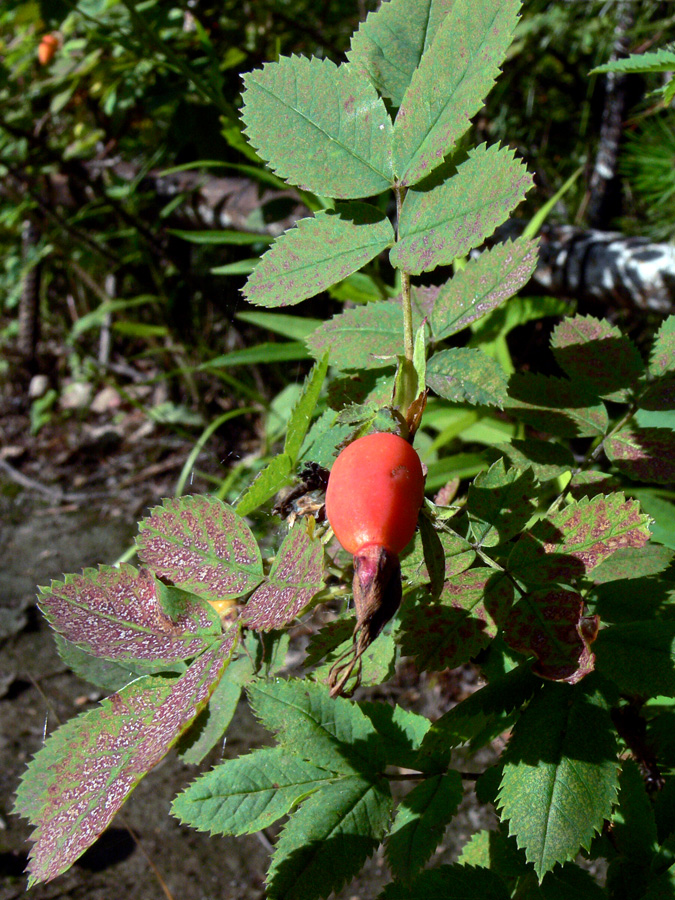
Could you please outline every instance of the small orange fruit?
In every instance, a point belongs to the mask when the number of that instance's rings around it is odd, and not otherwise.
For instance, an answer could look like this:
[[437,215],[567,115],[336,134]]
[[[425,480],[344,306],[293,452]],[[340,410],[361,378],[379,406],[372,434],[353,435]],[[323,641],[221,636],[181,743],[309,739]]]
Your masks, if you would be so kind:
[[56,52],[59,46],[59,39],[53,34],[49,33],[42,37],[38,47],[38,59],[40,64],[44,66],[50,63]]

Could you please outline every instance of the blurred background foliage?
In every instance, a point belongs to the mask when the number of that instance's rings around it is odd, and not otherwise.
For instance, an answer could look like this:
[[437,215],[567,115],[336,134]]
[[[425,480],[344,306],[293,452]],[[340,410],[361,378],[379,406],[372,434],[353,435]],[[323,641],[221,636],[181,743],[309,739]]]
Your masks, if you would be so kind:
[[[268,447],[281,432],[309,362],[302,340],[312,327],[350,301],[359,303],[392,295],[396,276],[376,260],[367,271],[283,316],[251,310],[238,292],[248,271],[291,215],[306,207],[320,209],[323,199],[290,192],[261,165],[241,134],[238,116],[241,74],[283,54],[320,55],[341,62],[354,29],[378,0],[188,0],[6,0],[0,13],[0,379],[19,384],[38,372],[47,372],[56,393],[63,378],[123,384],[132,369],[136,379],[164,379],[170,388],[174,421],[197,429],[238,408],[258,408],[266,413],[265,442]],[[675,11],[671,3],[633,0],[525,0],[522,20],[502,76],[474,124],[471,141],[500,140],[516,147],[536,175],[538,189],[518,213],[528,219],[582,166],[585,172],[552,210],[557,220],[583,225],[590,173],[598,146],[606,78],[588,72],[611,57],[619,13],[629,11],[628,47],[634,52],[664,46],[675,31]],[[675,128],[671,112],[650,94],[666,76],[632,76],[620,156],[621,202],[613,227],[668,240],[675,229]],[[235,227],[219,225],[219,200],[210,209],[208,223],[192,201],[195,191],[212,179],[235,179],[231,203],[252,184],[257,202],[243,202]],[[21,298],[31,274],[38,272],[40,339],[33,358],[21,344]],[[478,426],[454,421],[458,411],[437,411],[445,443]],[[43,65],[37,55],[44,34],[56,37],[54,55]],[[560,314],[560,304],[552,303],[531,316]],[[520,321],[504,323],[495,348]],[[177,179],[176,166],[191,175],[193,181]]]

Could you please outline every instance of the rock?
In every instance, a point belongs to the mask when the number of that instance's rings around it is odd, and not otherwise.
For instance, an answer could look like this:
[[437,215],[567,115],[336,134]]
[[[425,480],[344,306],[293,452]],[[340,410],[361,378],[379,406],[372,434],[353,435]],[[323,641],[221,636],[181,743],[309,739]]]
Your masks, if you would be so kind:
[[49,380],[47,376],[43,374],[37,374],[32,377],[29,386],[28,393],[29,399],[37,399],[45,395],[49,387]]
[[63,410],[70,410],[83,409],[89,406],[91,401],[93,391],[93,387],[90,383],[73,381],[64,386],[60,399],[60,405]]
[[96,394],[90,406],[91,412],[98,414],[110,412],[120,407],[122,401],[121,396],[115,388],[111,386],[107,386]]

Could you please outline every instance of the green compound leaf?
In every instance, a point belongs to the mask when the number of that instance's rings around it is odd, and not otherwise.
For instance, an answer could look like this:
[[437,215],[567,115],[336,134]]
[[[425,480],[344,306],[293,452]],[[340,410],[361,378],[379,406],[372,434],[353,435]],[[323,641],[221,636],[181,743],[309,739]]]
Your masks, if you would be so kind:
[[643,547],[649,539],[648,517],[641,513],[637,500],[626,500],[622,492],[605,496],[599,495],[591,499],[583,498],[535,524],[531,530],[522,534],[508,559],[508,568],[511,573],[529,583],[546,584],[553,582],[569,582],[586,574],[619,549]]
[[370,719],[378,734],[383,738],[387,764],[407,768],[419,768],[418,751],[431,723],[427,718],[397,706],[392,706],[378,702],[361,701],[358,706]]
[[393,883],[387,886],[377,900],[478,900],[509,900],[511,895],[503,881],[494,873],[486,868],[455,864],[442,866],[422,872],[411,884]]
[[666,47],[650,52],[633,54],[626,58],[615,60],[594,68],[589,74],[598,74],[614,72],[619,73],[634,73],[643,72],[647,73],[666,72],[672,72],[675,67],[675,51]]
[[575,466],[574,456],[567,447],[549,440],[545,441],[528,436],[527,440],[514,440],[510,443],[496,444],[491,449],[491,453],[501,455],[513,468],[524,469],[530,467],[539,482],[546,482],[572,470]]
[[226,667],[234,642],[233,637],[221,646],[200,656],[180,679],[141,678],[102,702],[101,706],[68,722],[52,734],[30,764],[17,793],[15,809],[35,826],[31,839],[35,842],[29,865],[29,887],[41,881],[48,881],[65,871],[93,842],[109,824],[135,786],[164,756],[202,709]]
[[498,307],[528,282],[537,265],[537,241],[519,239],[512,243],[508,241],[483,252],[477,258],[469,260],[465,268],[457,272],[439,291],[431,315],[431,328],[435,340],[442,340],[462,330],[470,324]]
[[400,305],[391,301],[382,301],[342,312],[315,330],[307,339],[306,343],[311,354],[316,358],[329,349],[331,365],[340,370],[387,367],[395,367],[398,355],[403,355],[403,313]]
[[288,421],[284,446],[284,451],[296,465],[313,416],[315,412],[328,367],[328,355],[324,354],[310,372],[305,381],[301,395],[292,410]]
[[241,496],[237,505],[237,514],[247,515],[265,503],[290,482],[315,411],[328,367],[328,356],[324,353],[319,353],[317,362],[308,375],[301,394],[291,412],[287,426],[283,452],[272,458],[271,462],[258,474],[251,485]]
[[532,671],[543,678],[575,684],[593,671],[595,658],[589,647],[598,634],[598,617],[583,617],[584,601],[580,594],[561,587],[555,586],[527,594],[515,604],[504,627],[504,641],[518,652],[537,658]]
[[231,507],[214,497],[203,494],[163,500],[162,506],[154,508],[148,517],[140,522],[137,542],[139,558],[160,577],[168,579],[176,586],[209,600],[237,599],[250,591],[262,580],[263,574],[261,554],[256,541],[246,523]]
[[171,615],[163,607],[159,592],[163,587],[148,570],[138,571],[127,563],[117,568],[102,566],[98,569],[87,569],[81,574],[67,575],[64,582],[53,582],[50,588],[40,588],[39,606],[56,632],[88,653],[107,659],[135,661],[139,660],[174,661],[196,656],[210,646],[222,630],[218,616],[210,607],[181,592]]
[[240,497],[237,506],[237,515],[242,516],[248,515],[265,503],[282,489],[291,483],[294,469],[294,461],[288,453],[282,452],[273,458],[269,464],[256,476],[251,484]]
[[391,101],[394,107],[398,108],[424,53],[429,49],[438,28],[444,17],[452,7],[454,0],[392,0],[382,4],[376,12],[371,12],[352,37],[351,48],[347,54],[350,64],[359,74],[368,77],[378,92]]
[[592,839],[610,816],[618,788],[617,744],[610,715],[603,702],[576,687],[549,684],[544,686],[517,721],[506,753],[498,804],[509,823],[509,833],[514,835],[540,879],[558,863],[573,859],[581,848],[588,849]]
[[629,338],[622,334],[620,330],[606,321],[587,316],[576,315],[565,319],[556,326],[552,335],[551,344],[557,362],[572,379],[589,384],[599,397],[617,401],[625,400],[627,392],[644,372],[644,364],[638,350]]
[[432,855],[442,838],[446,826],[453,818],[463,795],[461,774],[454,770],[442,775],[435,775],[420,783],[404,797],[400,804],[386,843],[386,854],[394,878],[408,882],[416,875]]
[[456,175],[434,189],[425,192],[409,190],[403,203],[399,227],[400,239],[390,252],[390,260],[393,266],[417,275],[443,264],[447,265],[481,244],[521,201],[533,182],[523,163],[515,158],[511,149],[483,144],[469,152],[468,159],[458,167]]
[[675,432],[665,428],[636,428],[628,425],[604,441],[604,448],[608,457],[621,472],[638,481],[645,481],[660,484],[669,484],[675,481]]
[[670,315],[662,324],[657,333],[651,353],[650,358],[649,370],[652,377],[658,377],[675,370],[675,315]]
[[212,834],[251,834],[267,827],[291,811],[298,801],[336,777],[333,773],[305,761],[281,748],[264,748],[221,764],[197,779],[172,802],[172,813],[184,824]]
[[516,417],[537,430],[566,437],[605,435],[609,424],[607,410],[594,393],[583,383],[531,373],[516,373],[510,377],[508,387],[508,400],[504,407]]
[[596,667],[601,673],[614,681],[622,691],[630,694],[652,696],[658,694],[675,697],[675,624],[671,621],[639,622],[612,626],[601,630],[595,645]]
[[420,752],[421,760],[429,759],[440,764],[449,763],[453,749],[472,740],[491,723],[520,708],[541,688],[542,682],[531,674],[530,665],[522,665],[483,687],[458,704],[433,723],[423,741]]
[[454,402],[464,402],[474,405],[495,406],[502,408],[508,400],[508,377],[499,364],[483,350],[468,348],[450,348],[434,354],[427,364],[427,385],[438,395]]
[[532,470],[506,469],[504,462],[501,458],[491,466],[489,470],[478,475],[469,489],[467,501],[467,511],[472,533],[477,543],[482,546],[491,547],[509,539],[519,532],[528,522],[534,511],[534,477]]
[[[427,526],[420,523],[420,531],[416,533],[413,541],[400,557],[402,577],[413,584],[432,582],[432,595],[438,592],[434,583],[438,578],[441,588],[443,581],[468,569],[475,559],[476,553],[464,538],[451,531],[431,532],[427,534]],[[433,572],[429,572],[431,565]],[[427,545],[425,549],[425,537]]]
[[357,271],[395,241],[391,222],[375,208],[362,203],[341,204],[336,210],[318,212],[315,217],[301,219],[295,227],[285,232],[263,256],[243,288],[244,297],[258,306],[273,307],[292,305],[317,294]]
[[249,599],[240,619],[245,626],[254,630],[267,631],[280,628],[293,621],[323,586],[323,546],[319,540],[311,539],[303,522],[293,527],[284,539],[265,582],[257,588]]
[[508,612],[513,596],[513,588],[508,580],[493,569],[482,567],[466,571],[447,580],[438,602],[414,606],[405,606],[401,612],[401,641],[403,654],[415,657],[417,666],[421,669],[439,671],[445,668],[453,668],[466,662],[495,637]]
[[392,123],[382,100],[369,82],[347,66],[338,66],[326,59],[294,57],[281,58],[245,75],[244,107],[242,111],[246,134],[254,148],[276,174],[305,190],[339,199],[353,199],[372,196],[390,187],[393,181],[391,154]]
[[292,680],[255,684],[248,690],[252,710],[264,726],[275,734],[280,745],[292,753],[330,771],[351,775],[357,772],[375,773],[385,765],[382,744],[369,718],[354,704],[343,698],[331,699],[328,689],[321,685]]
[[376,851],[389,825],[392,802],[387,780],[352,775],[342,778],[311,795],[291,817],[276,843],[267,881],[267,897],[271,900],[315,900],[341,888],[344,883],[358,873],[366,859]]
[[520,0],[474,0],[470,3],[455,2],[443,20],[430,47],[423,56],[404,95],[394,126],[393,139],[394,169],[402,184],[408,186],[417,183],[440,164],[469,126],[470,119],[482,106],[485,98],[493,86],[517,25]]

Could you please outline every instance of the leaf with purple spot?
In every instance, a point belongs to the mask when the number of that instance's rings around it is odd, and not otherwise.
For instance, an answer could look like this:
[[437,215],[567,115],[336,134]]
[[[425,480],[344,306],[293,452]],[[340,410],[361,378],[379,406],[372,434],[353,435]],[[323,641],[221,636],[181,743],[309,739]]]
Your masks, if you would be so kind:
[[139,679],[105,700],[98,708],[85,713],[65,724],[52,734],[30,764],[17,793],[15,811],[30,820],[35,829],[31,837],[34,843],[28,868],[30,886],[51,880],[66,870],[94,841],[109,824],[136,785],[163,757],[204,707],[227,666],[235,641],[234,631],[223,643],[197,659],[180,679],[168,679],[149,676]]
[[162,506],[156,508],[139,524],[138,549],[140,559],[159,576],[182,588],[208,600],[234,599],[249,593],[262,581],[263,571],[260,551],[256,541],[246,523],[231,507],[214,497],[196,495],[165,500]]
[[598,633],[599,621],[597,616],[583,617],[584,602],[582,596],[574,591],[557,586],[528,593],[515,604],[504,627],[504,640],[517,652],[537,657],[532,671],[543,678],[575,684],[594,670],[594,656],[590,647]]
[[502,408],[508,399],[507,390],[508,378],[499,363],[482,350],[468,347],[455,347],[439,351],[432,356],[426,368],[426,384],[438,395],[454,403],[466,403],[474,405],[495,406]]
[[670,315],[662,324],[656,336],[650,357],[650,375],[657,376],[663,375],[667,372],[675,370],[675,315]]
[[39,606],[55,631],[80,648],[98,657],[117,660],[153,660],[174,661],[196,656],[212,644],[222,630],[219,618],[209,605],[182,591],[174,595],[170,615],[159,598],[163,588],[147,569],[138,570],[126,564],[117,568],[103,566],[98,569],[87,569],[81,574],[67,575],[64,582],[53,582],[50,588],[40,588]]
[[621,472],[632,479],[660,484],[669,484],[675,481],[675,434],[672,430],[664,428],[636,428],[628,425],[604,441],[604,448],[608,457]]
[[437,187],[426,191],[409,190],[402,205],[399,228],[400,239],[390,251],[390,262],[396,268],[403,269],[415,275],[435,269],[438,265],[448,265],[482,243],[524,198],[533,183],[531,176],[522,162],[516,159],[512,150],[483,144],[469,152],[468,159],[458,167],[456,175]]
[[357,271],[394,242],[394,233],[390,221],[375,208],[363,203],[340,204],[335,210],[317,212],[315,216],[302,219],[278,238],[272,247],[265,253],[249,278],[243,290],[244,295],[250,302],[260,306],[275,307],[292,305],[323,291]]
[[460,331],[498,307],[519,290],[530,278],[537,264],[537,241],[520,239],[513,242],[509,241],[484,251],[475,259],[470,259],[465,268],[459,271],[439,289],[431,316],[431,325],[435,341],[442,340]]
[[323,585],[323,564],[324,552],[321,542],[310,537],[303,523],[291,529],[282,543],[265,583],[259,586],[249,599],[240,619],[241,623],[251,629],[265,631],[280,628],[292,622],[308,604]]
[[393,132],[394,171],[404,185],[411,185],[421,180],[440,164],[469,126],[470,120],[480,109],[498,74],[518,21],[519,0],[485,0],[479,3],[453,3],[429,46],[423,54],[402,97]]
[[481,567],[466,571],[446,581],[439,602],[403,607],[401,614],[402,654],[415,657],[418,668],[438,671],[447,668],[453,668],[464,663],[489,644],[496,635],[508,612],[513,596],[513,586],[504,576],[490,568]]
[[641,512],[639,503],[635,500],[627,500],[621,492],[607,495],[598,495],[590,499],[583,498],[535,524],[531,530],[522,534],[508,560],[508,570],[517,577],[529,583],[546,584],[551,582],[572,581],[584,575],[618,550],[643,547],[649,539],[648,517]]

